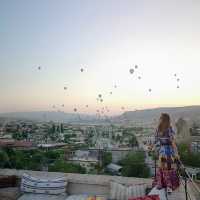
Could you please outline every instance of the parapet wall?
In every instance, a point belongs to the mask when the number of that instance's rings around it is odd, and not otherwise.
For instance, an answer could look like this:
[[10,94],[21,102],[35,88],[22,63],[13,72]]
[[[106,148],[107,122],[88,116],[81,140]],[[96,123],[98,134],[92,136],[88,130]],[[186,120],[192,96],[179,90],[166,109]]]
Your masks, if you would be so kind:
[[54,178],[59,177],[66,176],[68,181],[67,192],[70,194],[89,194],[98,195],[109,196],[110,188],[110,182],[113,181],[123,184],[127,185],[144,184],[144,187],[149,186],[151,186],[152,179],[134,178],[132,178],[116,176],[96,175],[83,174],[61,173],[55,172],[33,171],[26,170],[4,169],[0,169],[0,175],[15,175],[19,177],[20,177],[24,174],[22,173],[27,173],[33,176],[41,178]]

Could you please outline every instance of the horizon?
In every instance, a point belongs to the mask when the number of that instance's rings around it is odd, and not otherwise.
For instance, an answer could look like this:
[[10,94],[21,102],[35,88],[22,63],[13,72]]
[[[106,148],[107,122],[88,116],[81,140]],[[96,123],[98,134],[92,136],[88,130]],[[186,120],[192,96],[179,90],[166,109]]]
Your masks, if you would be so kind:
[[[123,114],[127,112],[134,112],[151,110],[155,110],[164,109],[171,108],[176,109],[181,108],[198,107],[200,107],[200,105],[190,105],[188,106],[182,106],[166,107],[161,107],[149,108],[141,109],[131,110],[127,110],[121,113],[110,115],[107,116],[111,117],[118,116]],[[48,110],[42,110],[38,111],[28,111],[12,112],[3,112],[5,113],[0,112],[0,115],[4,114],[21,113],[33,113],[42,112],[40,113],[44,112],[45,113],[50,112],[57,113],[72,114],[77,115],[77,113],[71,112],[60,111]],[[78,115],[84,115],[95,116],[95,112],[94,114],[92,113],[78,113]]]
[[[124,1],[120,0],[116,3],[114,0],[106,1],[66,1],[62,0],[58,2],[45,0],[30,2],[23,0],[11,2],[0,0],[0,22],[1,26],[0,33],[0,86],[1,96],[0,113],[21,112],[31,112],[45,110],[50,112],[59,110],[66,113],[77,113],[94,115],[103,108],[110,111],[103,114],[111,116],[120,114],[129,111],[167,107],[181,107],[198,105],[200,101],[200,96],[198,92],[200,88],[199,70],[200,32],[199,22],[200,14],[200,2],[176,1],[161,2],[156,0],[150,2],[138,0],[133,1],[129,0]],[[96,101],[100,94],[104,102]]]

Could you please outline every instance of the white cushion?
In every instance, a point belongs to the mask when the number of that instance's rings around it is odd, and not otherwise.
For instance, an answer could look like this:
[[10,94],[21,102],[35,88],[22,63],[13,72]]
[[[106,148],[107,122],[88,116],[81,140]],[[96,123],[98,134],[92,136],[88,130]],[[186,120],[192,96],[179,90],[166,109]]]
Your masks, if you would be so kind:
[[67,194],[53,195],[41,194],[37,194],[25,193],[27,194],[23,194],[18,200],[65,200],[67,196]]
[[65,193],[66,191],[67,181],[65,177],[58,178],[52,179],[44,179],[33,177],[27,174],[23,174],[21,184],[21,191],[24,192],[39,194],[58,194]]
[[[80,194],[82,195],[71,195],[66,198],[66,200],[89,200],[94,199],[94,195]],[[106,200],[106,197],[102,195],[97,195],[95,196],[96,200]]]
[[160,199],[161,200],[167,200],[166,195],[165,189],[161,189],[159,190],[155,187],[154,187],[149,194],[150,195],[159,195]]
[[83,194],[81,195],[71,195],[66,198],[66,200],[88,200],[86,199],[90,196],[89,195]]
[[133,198],[140,197],[145,195],[146,186],[145,182],[144,184],[137,184],[129,186],[125,186],[121,184],[115,182],[111,182],[110,199],[121,200],[128,200],[128,198],[133,197]]

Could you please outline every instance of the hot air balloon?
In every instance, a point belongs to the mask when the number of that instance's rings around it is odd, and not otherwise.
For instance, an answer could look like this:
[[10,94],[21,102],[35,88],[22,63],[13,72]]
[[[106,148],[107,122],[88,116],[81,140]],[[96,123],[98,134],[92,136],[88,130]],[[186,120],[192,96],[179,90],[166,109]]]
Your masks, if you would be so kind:
[[41,66],[38,66],[38,70],[41,70]]
[[134,69],[132,68],[129,70],[130,74],[133,74],[134,73]]

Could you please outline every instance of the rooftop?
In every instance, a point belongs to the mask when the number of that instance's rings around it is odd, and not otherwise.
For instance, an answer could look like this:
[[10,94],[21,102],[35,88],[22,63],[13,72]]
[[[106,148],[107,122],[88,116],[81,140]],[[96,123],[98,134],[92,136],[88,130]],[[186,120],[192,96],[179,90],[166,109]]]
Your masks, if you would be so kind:
[[[110,184],[111,181],[117,182],[126,185],[142,184],[146,186],[151,186],[152,181],[151,179],[137,178],[132,178],[116,176],[95,175],[81,174],[61,173],[55,172],[33,171],[20,170],[10,169],[0,169],[0,175],[17,175],[15,176],[21,177],[23,173],[27,173],[33,176],[43,178],[52,178],[52,179],[57,177],[66,176],[68,180],[68,183],[67,190],[70,195],[73,194],[85,194],[87,193],[93,195],[102,195],[107,197],[109,196]],[[181,185],[178,189],[168,196],[168,200],[185,200],[185,194],[183,185]],[[191,200],[196,200],[199,198],[195,198],[192,194],[191,196]],[[188,190],[190,190],[190,185],[188,185]]]

